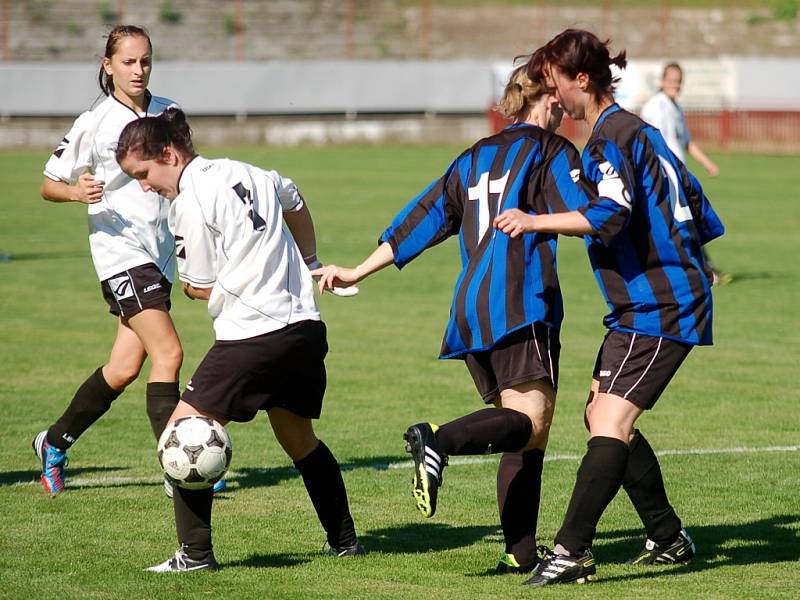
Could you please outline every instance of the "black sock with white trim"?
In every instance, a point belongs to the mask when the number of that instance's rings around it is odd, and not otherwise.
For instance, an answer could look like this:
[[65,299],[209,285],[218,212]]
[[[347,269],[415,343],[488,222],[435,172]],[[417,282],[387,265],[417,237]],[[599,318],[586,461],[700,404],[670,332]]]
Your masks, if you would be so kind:
[[112,402],[123,392],[112,389],[104,377],[100,366],[78,389],[64,413],[47,431],[47,442],[51,445],[63,450],[67,449],[94,423],[110,409]]

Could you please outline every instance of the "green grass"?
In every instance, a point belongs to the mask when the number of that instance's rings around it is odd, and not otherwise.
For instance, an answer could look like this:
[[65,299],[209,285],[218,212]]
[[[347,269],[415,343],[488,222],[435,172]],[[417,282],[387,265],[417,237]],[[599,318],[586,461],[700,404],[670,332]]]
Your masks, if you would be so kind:
[[[457,268],[456,243],[443,244],[399,272],[391,268],[362,284],[362,294],[349,300],[325,296],[319,301],[329,329],[329,390],[317,431],[343,463],[356,525],[371,554],[363,559],[339,561],[318,556],[324,538],[299,479],[273,439],[265,419],[229,426],[235,449],[229,491],[214,504],[216,557],[226,566],[220,573],[173,577],[145,574],[140,569],[166,558],[176,547],[170,503],[163,497],[144,405],[144,375],[71,450],[70,489],[52,501],[41,490],[29,440],[59,415],[82,380],[107,358],[115,328],[99,293],[86,242],[85,209],[76,205],[50,205],[37,197],[46,153],[0,153],[3,199],[0,250],[15,257],[0,264],[0,399],[4,415],[0,450],[0,597],[121,598],[531,598],[790,598],[800,589],[798,557],[800,522],[800,455],[797,451],[666,455],[661,462],[672,500],[698,543],[699,555],[688,568],[636,569],[621,564],[641,543],[641,526],[624,496],[614,501],[600,524],[595,546],[601,583],[532,591],[521,587],[522,578],[487,576],[503,548],[494,499],[494,462],[449,467],[438,513],[430,522],[419,517],[410,498],[410,469],[386,469],[385,464],[406,460],[400,436],[407,425],[421,419],[445,421],[482,406],[461,363],[436,361]],[[706,181],[708,193],[727,224],[728,234],[709,249],[717,264],[737,277],[732,284],[715,290],[715,346],[694,351],[656,408],[639,422],[657,451],[798,445],[796,374],[800,347],[797,243],[800,220],[796,195],[796,157],[714,155],[724,175]],[[298,181],[314,213],[322,259],[351,265],[367,254],[396,210],[443,169],[460,149],[449,147],[352,147],[313,149],[230,148],[208,150],[207,156],[231,156],[277,169]],[[579,241],[567,238],[560,246],[559,263],[566,304],[559,403],[549,454],[579,457],[586,443],[581,414],[594,357],[603,334],[600,322],[604,309]],[[546,462],[539,540],[548,544],[558,529],[574,479],[577,457]],[[213,339],[204,306],[175,294],[173,314],[186,349],[185,382]]]

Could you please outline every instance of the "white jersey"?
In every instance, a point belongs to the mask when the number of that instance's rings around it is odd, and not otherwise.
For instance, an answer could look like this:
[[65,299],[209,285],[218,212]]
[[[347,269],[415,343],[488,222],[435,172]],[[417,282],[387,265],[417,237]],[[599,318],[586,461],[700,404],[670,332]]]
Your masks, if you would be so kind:
[[684,113],[679,104],[667,96],[664,92],[660,91],[646,102],[643,106],[640,115],[642,119],[660,130],[662,136],[670,149],[681,161],[685,163],[685,152],[691,140]]
[[283,211],[298,211],[304,204],[295,183],[273,171],[266,171],[248,164],[228,159],[209,160],[198,156],[187,165],[180,176],[178,196],[172,202],[169,221],[176,240],[179,279],[195,287],[212,288],[208,308],[218,340],[241,340],[277,330],[299,321],[321,319],[314,296],[313,280],[295,241],[283,225]]
[[126,125],[137,118],[159,114],[176,103],[164,98],[151,96],[145,113],[139,114],[110,95],[95,108],[80,115],[46,164],[44,173],[48,178],[74,185],[82,173],[91,172],[95,178],[105,182],[102,201],[88,205],[89,237],[91,252],[98,278],[103,281],[128,269],[153,262],[169,280],[173,281],[175,268],[174,239],[168,228],[169,202],[154,192],[144,192],[138,183],[123,172],[116,160],[115,153],[120,134]]

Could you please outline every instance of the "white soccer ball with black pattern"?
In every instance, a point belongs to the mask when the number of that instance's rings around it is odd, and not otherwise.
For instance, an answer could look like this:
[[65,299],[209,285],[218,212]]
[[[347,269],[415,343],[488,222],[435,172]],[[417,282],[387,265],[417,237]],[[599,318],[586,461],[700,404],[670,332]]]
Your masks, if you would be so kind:
[[231,441],[224,427],[214,419],[197,415],[192,415],[179,418],[168,426],[160,437],[158,445],[158,459],[167,478],[177,485],[187,489],[201,489],[210,487],[224,476],[230,464],[232,453]]

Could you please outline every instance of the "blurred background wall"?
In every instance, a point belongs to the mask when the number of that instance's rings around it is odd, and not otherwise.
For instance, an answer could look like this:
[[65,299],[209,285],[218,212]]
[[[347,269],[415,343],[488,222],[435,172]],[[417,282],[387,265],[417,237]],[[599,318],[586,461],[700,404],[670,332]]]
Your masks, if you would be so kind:
[[[155,64],[150,87],[154,93],[174,98],[189,112],[201,143],[323,143],[345,141],[470,141],[503,125],[490,109],[516,56],[528,53],[566,27],[583,27],[611,40],[614,52],[625,48],[630,61],[619,86],[618,101],[632,111],[657,90],[662,64],[677,59],[685,70],[683,102],[694,137],[711,147],[796,151],[800,146],[800,27],[798,0],[737,1],[689,0],[565,0],[262,0],[0,0],[0,147],[50,147],[75,117],[99,98],[96,77],[107,31],[117,23],[133,23],[147,27],[153,40]],[[562,131],[579,143],[587,134],[568,120]]]

